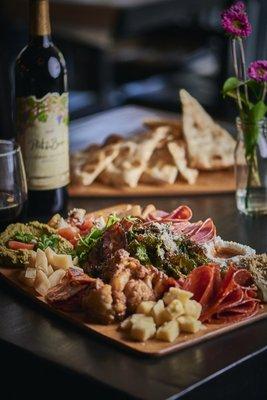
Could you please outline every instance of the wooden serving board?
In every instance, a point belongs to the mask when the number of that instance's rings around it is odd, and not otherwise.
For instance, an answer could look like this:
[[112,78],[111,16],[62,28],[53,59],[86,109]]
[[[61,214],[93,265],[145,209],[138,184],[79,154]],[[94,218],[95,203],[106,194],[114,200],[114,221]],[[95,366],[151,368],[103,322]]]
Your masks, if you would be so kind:
[[134,197],[157,196],[176,196],[200,194],[230,193],[235,191],[235,184],[234,173],[231,169],[227,171],[207,172],[201,172],[195,184],[191,185],[185,182],[179,182],[172,184],[158,185],[149,185],[139,184],[136,188],[122,187],[117,188],[105,185],[99,183],[95,183],[89,186],[85,186],[72,184],[69,188],[69,195],[72,197]]
[[[18,275],[19,269],[8,268],[0,267],[0,278],[4,280],[9,284],[17,289],[22,294],[30,298],[36,303],[62,318],[69,321],[75,325],[80,327],[89,333],[93,333],[114,344],[123,348],[134,352],[140,355],[153,356],[160,356],[180,350],[206,340],[234,330],[242,326],[247,325],[264,318],[267,317],[267,304],[262,307],[258,314],[246,320],[232,324],[207,324],[206,329],[195,334],[180,334],[176,341],[172,343],[168,343],[154,339],[151,339],[144,343],[140,343],[129,339],[125,333],[121,332],[118,328],[118,324],[107,325],[109,326],[91,323],[87,320],[85,315],[81,313],[66,313],[56,309],[49,305],[42,296],[36,294],[34,290],[22,284],[18,279]],[[120,204],[114,206],[87,214],[107,217],[110,213],[115,212],[122,215],[127,215],[131,213],[132,204]]]
[[29,297],[36,303],[62,318],[82,328],[89,333],[94,333],[106,340],[126,349],[142,355],[151,356],[160,356],[177,351],[196,344],[205,340],[216,337],[224,333],[226,333],[264,318],[267,316],[267,305],[264,305],[258,314],[246,320],[232,324],[224,324],[220,325],[214,324],[208,324],[206,329],[195,334],[180,334],[176,341],[172,343],[163,342],[155,339],[151,339],[144,343],[136,342],[127,338],[126,334],[122,332],[118,329],[118,324],[104,325],[89,323],[86,319],[85,315],[77,313],[65,313],[50,306],[42,296],[36,295],[34,290],[23,285],[17,278],[18,270],[4,268],[0,268],[0,277],[6,281],[25,295]]

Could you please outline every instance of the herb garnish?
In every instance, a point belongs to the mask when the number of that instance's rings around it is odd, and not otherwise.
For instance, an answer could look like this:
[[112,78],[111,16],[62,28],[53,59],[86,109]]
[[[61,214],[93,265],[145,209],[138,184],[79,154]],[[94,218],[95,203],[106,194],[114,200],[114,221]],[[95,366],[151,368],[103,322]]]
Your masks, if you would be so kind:
[[58,245],[60,239],[58,235],[54,234],[50,235],[44,234],[42,234],[38,240],[37,244],[37,248],[44,250],[48,247],[49,247],[54,250],[57,249]]
[[23,243],[36,243],[36,239],[32,234],[28,233],[20,232],[16,232],[14,236],[14,239]]
[[18,241],[22,242],[23,243],[28,243],[35,244],[37,249],[38,248],[44,250],[48,247],[49,247],[54,250],[56,250],[58,246],[60,238],[57,234],[53,234],[47,235],[49,234],[43,234],[39,237],[38,238],[31,234],[32,233],[16,232],[13,238]]

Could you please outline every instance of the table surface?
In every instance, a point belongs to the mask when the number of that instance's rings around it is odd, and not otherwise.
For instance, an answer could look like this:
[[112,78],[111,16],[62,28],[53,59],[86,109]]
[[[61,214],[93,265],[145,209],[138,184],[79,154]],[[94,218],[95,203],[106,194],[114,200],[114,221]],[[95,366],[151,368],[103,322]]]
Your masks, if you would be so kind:
[[[219,375],[226,375],[229,369],[233,370],[238,365],[244,365],[267,350],[267,320],[263,320],[249,326],[162,358],[142,358],[115,347],[51,315],[30,302],[1,281],[0,288],[0,342],[12,345],[29,352],[39,358],[64,368],[89,380],[113,389],[124,398],[155,399],[179,398],[200,386],[208,385]],[[157,207],[170,211],[180,204],[186,204],[193,209],[195,220],[210,216],[214,221],[219,235],[228,240],[234,240],[252,246],[259,252],[267,252],[267,218],[251,219],[238,214],[233,195],[213,195],[207,196],[164,198],[143,198],[139,203],[143,205],[153,202]],[[126,201],[121,199],[70,199],[69,207],[83,207],[90,211]],[[101,115],[104,126],[105,115]]]

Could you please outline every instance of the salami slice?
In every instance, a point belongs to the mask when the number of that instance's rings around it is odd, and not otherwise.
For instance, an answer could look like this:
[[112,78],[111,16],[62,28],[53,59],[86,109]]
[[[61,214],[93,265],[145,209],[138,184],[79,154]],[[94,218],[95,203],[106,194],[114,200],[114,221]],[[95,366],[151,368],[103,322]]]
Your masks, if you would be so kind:
[[211,304],[214,300],[221,282],[220,271],[219,267],[214,264],[209,264],[197,268],[191,272],[185,281],[183,288],[193,293],[194,293],[194,299],[199,302],[202,306],[204,312]]
[[233,265],[229,266],[223,279],[221,278],[219,266],[212,264],[207,264],[196,269],[189,274],[185,281],[183,288],[194,293],[194,299],[198,301],[202,304],[202,313],[200,318],[202,322],[224,323],[229,322],[235,322],[256,314],[259,309],[259,299],[257,299],[256,289],[252,286],[253,281],[249,270],[238,269]]

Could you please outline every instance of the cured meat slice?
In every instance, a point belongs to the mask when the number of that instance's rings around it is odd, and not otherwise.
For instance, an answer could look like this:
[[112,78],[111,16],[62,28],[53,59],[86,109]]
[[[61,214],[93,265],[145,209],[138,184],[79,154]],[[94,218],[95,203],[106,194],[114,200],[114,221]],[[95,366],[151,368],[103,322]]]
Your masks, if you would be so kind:
[[216,234],[216,230],[215,226],[213,222],[209,217],[208,219],[203,222],[203,223],[195,233],[191,236],[191,240],[193,240],[200,244],[205,243],[210,241],[214,238]]
[[187,206],[186,205],[182,205],[177,208],[170,213],[163,217],[164,220],[189,220],[191,219],[193,214],[191,209]]
[[70,268],[67,272],[61,283],[56,286],[47,292],[46,298],[47,302],[57,308],[59,308],[64,311],[75,311],[80,308],[83,295],[88,287],[95,284],[96,280],[90,277],[86,274],[78,269]]
[[203,312],[207,309],[215,299],[218,289],[221,283],[220,270],[218,266],[214,264],[209,264],[197,268],[190,273],[186,279],[183,288],[184,289],[194,293],[194,299],[199,302],[202,306]]
[[194,235],[195,231],[196,233],[198,229],[202,226],[203,222],[204,221],[199,221],[195,223],[188,223],[183,230],[183,234],[188,235],[186,236],[190,236]]
[[203,310],[200,318],[202,322],[211,322],[215,323],[236,322],[256,314],[259,308],[259,299],[256,298],[256,290],[252,285],[252,277],[249,271],[242,269],[237,269],[234,265],[230,265],[223,279],[221,278],[219,266],[215,264],[208,264],[197,268],[189,274],[184,283],[183,288],[194,293],[194,299],[201,303]]

